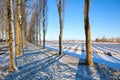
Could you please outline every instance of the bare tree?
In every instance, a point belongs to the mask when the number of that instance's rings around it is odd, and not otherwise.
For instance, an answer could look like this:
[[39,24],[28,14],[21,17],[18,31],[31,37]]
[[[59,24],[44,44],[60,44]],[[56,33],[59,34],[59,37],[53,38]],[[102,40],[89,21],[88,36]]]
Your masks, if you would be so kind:
[[35,10],[33,10],[30,22],[30,26],[28,30],[28,35],[27,33],[28,41],[29,41],[33,43],[34,43],[35,39],[35,20],[36,22]]
[[63,54],[62,53],[62,41],[63,29],[63,18],[64,6],[65,3],[64,0],[56,0],[57,6],[59,17],[60,30],[59,39],[59,55]]
[[41,4],[45,1],[43,0],[36,0],[32,1],[34,2],[33,6],[31,8],[32,15],[31,15],[30,19],[29,23],[30,21],[29,29],[28,27],[27,37],[28,41],[29,41],[37,45],[39,45],[37,44],[41,45],[41,28],[43,24],[41,23],[43,22],[42,19],[42,12],[43,4]]
[[40,13],[38,16],[38,22],[37,20],[38,28],[37,30],[38,34],[37,33],[38,38],[37,36],[38,41],[38,45],[41,45],[41,27],[43,27],[39,24],[41,24],[41,9],[39,9],[38,13]]
[[0,42],[5,42],[5,40],[7,44],[8,36],[8,31],[6,30],[8,30],[7,26],[7,22],[6,17],[7,19],[6,14],[6,1],[4,0],[0,0]]
[[21,56],[22,54],[22,47],[21,43],[22,45],[21,38],[22,40],[21,35],[20,22],[20,0],[16,0],[16,11],[15,9],[16,16],[15,14],[16,20],[16,24],[15,22],[16,26],[16,41],[17,47],[16,45],[17,49],[17,56]]
[[16,65],[15,54],[15,28],[14,24],[13,20],[14,22],[13,11],[13,5],[12,0],[7,0],[7,17],[8,23],[9,37],[9,44],[10,58],[10,68],[8,69],[12,70],[16,69]]
[[87,53],[86,61],[87,65],[92,66],[93,65],[92,56],[91,42],[91,34],[90,29],[89,16],[89,8],[90,0],[85,0],[84,5],[84,24],[85,30],[86,44],[86,55]]
[[6,34],[7,36],[6,31],[7,27],[6,26],[6,22],[5,24],[6,20],[5,22],[6,16],[5,15],[6,13],[5,9],[6,11],[5,6],[5,1],[4,0],[0,0],[0,37],[1,41],[6,41]]
[[42,16],[42,21],[43,33],[43,48],[45,48],[45,38],[47,25],[47,0],[41,0],[41,4]]
[[37,33],[37,44],[41,45],[41,24],[40,26],[42,19],[41,21],[42,17],[42,12],[41,8],[42,10],[41,1],[39,0],[36,1],[37,5],[37,12],[36,10],[37,14],[36,18],[37,16],[36,20],[37,30],[36,29]]
[[21,7],[20,12],[21,16],[20,20],[21,18],[20,23],[21,27],[21,31],[22,41],[21,39],[22,43],[22,47],[23,49],[26,43],[26,35],[27,21],[27,14],[25,6],[26,6],[26,1],[28,0],[21,0],[20,5],[21,3],[20,9]]
[[40,33],[40,21],[41,17],[40,19],[41,15],[40,16],[41,12],[40,9],[41,11],[41,6],[40,2],[43,2],[39,0],[35,0],[35,44],[38,45],[40,40],[39,41]]

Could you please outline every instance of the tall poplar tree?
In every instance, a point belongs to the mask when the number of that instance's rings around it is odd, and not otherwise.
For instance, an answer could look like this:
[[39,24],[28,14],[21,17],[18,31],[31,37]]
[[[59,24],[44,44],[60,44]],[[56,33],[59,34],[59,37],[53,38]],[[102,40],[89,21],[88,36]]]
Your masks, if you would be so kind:
[[86,56],[87,54],[86,61],[87,65],[92,66],[93,64],[92,58],[92,54],[91,41],[91,33],[90,29],[89,16],[89,8],[90,0],[85,0],[84,5],[84,26],[85,30],[86,44]]
[[16,57],[15,54],[16,50],[15,52],[16,48],[15,50],[15,28],[14,24],[13,20],[14,22],[13,11],[13,5],[12,0],[7,0],[7,19],[8,23],[9,37],[9,45],[10,59],[9,57],[10,61],[10,66],[9,70],[13,70],[16,69],[16,63],[15,60],[16,62],[15,57]]
[[16,45],[17,49],[16,47],[17,52],[17,56],[21,56],[22,54],[22,45],[21,38],[22,40],[21,35],[20,22],[20,0],[16,0],[16,11],[15,9],[16,16],[15,14],[16,20],[16,24],[15,22],[16,26],[16,41],[17,47]]

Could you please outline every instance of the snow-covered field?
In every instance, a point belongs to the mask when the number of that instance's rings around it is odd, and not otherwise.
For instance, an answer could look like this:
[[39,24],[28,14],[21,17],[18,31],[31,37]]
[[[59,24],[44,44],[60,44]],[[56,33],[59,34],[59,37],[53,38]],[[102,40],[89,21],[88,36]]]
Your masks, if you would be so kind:
[[[106,43],[97,43],[93,42],[92,45],[93,54],[94,53],[101,53],[111,55],[117,54],[115,55],[120,54],[120,44]],[[70,49],[80,51],[85,51],[86,50],[85,47],[85,43],[83,42],[63,42],[62,45],[63,45],[63,49]],[[59,46],[57,41],[49,41],[45,43],[47,44],[45,45],[50,46],[55,48],[59,48],[57,47]]]
[[[107,65],[113,68],[115,68],[120,69],[120,44],[104,43],[94,43],[96,42],[92,43],[92,48],[93,54],[92,58],[93,56],[93,61],[98,63]],[[83,42],[65,42],[61,43],[63,44],[63,52],[64,54],[68,54],[74,56],[84,59],[86,58],[86,54],[85,50],[86,51],[85,47],[85,43]],[[47,48],[55,50],[58,50],[58,42],[56,41],[57,42],[53,41],[48,41],[47,43],[46,41]]]
[[[120,59],[108,55],[96,53],[93,54],[94,66],[90,67],[85,64],[85,56],[86,54],[84,48],[85,50],[85,46],[83,44],[75,43],[74,44],[66,43],[65,47],[63,51],[64,54],[60,56],[59,54],[58,56],[58,51],[57,47],[59,46],[53,46],[53,42],[52,44],[50,41],[49,46],[46,46],[46,49],[42,49],[42,48],[29,43],[27,45],[24,49],[23,54],[22,56],[16,58],[18,70],[11,72],[8,70],[9,64],[9,51],[7,51],[3,54],[0,55],[0,80],[119,80],[120,78]],[[7,47],[2,45],[1,48],[4,49],[3,47]],[[50,46],[51,44],[51,48]],[[80,46],[82,47],[79,47]],[[70,47],[72,48],[69,48]]]

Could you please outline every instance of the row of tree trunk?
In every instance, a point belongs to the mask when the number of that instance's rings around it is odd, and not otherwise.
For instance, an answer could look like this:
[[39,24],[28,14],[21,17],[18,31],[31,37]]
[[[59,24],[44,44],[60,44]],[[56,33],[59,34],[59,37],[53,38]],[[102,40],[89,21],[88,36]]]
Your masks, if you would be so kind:
[[[28,41],[29,41],[37,45],[42,45],[44,50],[45,46],[45,37],[47,30],[47,0],[35,0],[34,3],[33,10],[32,11],[32,15],[30,21],[30,25],[28,30],[27,37]],[[42,37],[43,41],[42,39],[43,44],[41,44],[41,35]]]
[[[13,70],[17,69],[16,62],[16,56],[22,56],[22,50],[24,46],[25,40],[25,26],[26,28],[25,24],[27,24],[22,22],[24,20],[25,22],[25,19],[22,18],[26,16],[24,16],[20,15],[23,14],[25,15],[24,11],[23,13],[22,13],[22,9],[23,10],[25,9],[25,5],[23,4],[25,4],[25,0],[6,0],[6,6],[7,10],[6,8],[7,14],[7,19],[9,38],[9,45],[10,59],[9,57],[10,61],[10,68],[8,69]],[[15,1],[16,6],[15,4],[15,8],[13,4]]]
[[[41,46],[41,29],[43,29],[43,48],[45,48],[45,39],[47,23],[47,0],[42,0],[38,1],[36,0],[36,5],[34,10],[32,10],[32,15],[30,21],[30,26],[27,33],[26,32],[27,20],[27,13],[25,9],[25,0],[6,0],[5,2],[6,6],[7,18],[6,16],[7,22],[8,23],[6,23],[8,27],[9,42],[10,60],[10,70],[13,70],[17,68],[15,60],[16,56],[21,56],[22,54],[22,49],[24,48],[26,40],[31,41],[31,42],[34,41],[35,43],[36,44],[40,44]],[[84,25],[85,29],[86,43],[86,54],[87,52],[86,61],[87,65],[92,66],[93,64],[92,57],[91,40],[90,24],[89,21],[89,5],[90,1],[89,0],[85,0],[84,5]],[[59,39],[59,55],[62,55],[62,42],[63,24],[63,20],[64,4],[64,0],[56,0],[57,4],[57,6],[59,17],[60,30]],[[14,3],[15,1],[15,6],[14,6],[13,2]],[[26,33],[27,34],[27,39],[26,38]],[[30,32],[32,33],[29,33]]]
[[[89,15],[89,8],[90,0],[85,0],[84,3],[84,26],[85,30],[86,44],[86,64],[90,66],[92,66],[93,65],[92,56],[91,41],[91,34],[90,30]],[[58,11],[59,17],[60,30],[59,39],[59,55],[63,54],[62,53],[62,37],[63,33],[62,35],[63,31],[63,16],[64,8],[65,4],[64,6],[65,2],[65,0],[56,0],[57,4]]]
[[[35,42],[36,42],[37,38],[36,39],[36,35],[41,37],[41,33],[40,33],[39,34],[37,33],[38,31],[36,30],[40,30],[40,32],[41,32],[41,26],[42,26],[43,32],[42,31],[43,37],[43,48],[45,48],[45,40],[46,30],[46,26],[47,22],[46,24],[47,18],[46,19],[47,5],[47,0],[40,0],[40,2],[37,2],[42,4],[36,6],[36,10],[35,11],[33,10],[31,21],[31,25],[29,29],[30,29],[29,32],[33,32],[34,33],[30,33],[28,38],[30,37],[32,38],[28,41]],[[86,46],[86,53],[87,53],[86,57],[86,61],[87,65],[91,66],[93,65],[92,56],[91,41],[91,34],[90,30],[89,15],[89,7],[90,1],[88,0],[84,0],[84,26],[85,30]],[[59,55],[60,55],[64,54],[62,52],[62,44],[63,28],[63,21],[64,23],[63,19],[64,15],[63,17],[65,5],[65,0],[56,0],[57,7],[58,11],[59,19],[60,29],[59,33],[60,31],[59,36]],[[39,27],[36,25],[35,24],[37,21],[41,24],[43,24],[39,26]],[[40,18],[39,16],[39,20],[38,17],[35,16],[38,16],[39,13]],[[41,43],[41,39],[39,41],[38,39],[38,43],[40,41]],[[37,14],[37,15],[35,14],[36,12]]]

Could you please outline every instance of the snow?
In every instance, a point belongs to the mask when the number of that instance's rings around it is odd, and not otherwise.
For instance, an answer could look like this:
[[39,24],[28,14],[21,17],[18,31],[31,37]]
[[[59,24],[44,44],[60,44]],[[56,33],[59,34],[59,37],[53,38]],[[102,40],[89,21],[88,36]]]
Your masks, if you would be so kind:
[[[8,70],[2,68],[6,68],[9,67],[9,61],[8,63],[9,58],[9,54],[8,50],[5,54],[0,55],[0,80],[113,80],[117,79],[116,80],[120,79],[120,71],[118,66],[117,65],[118,64],[120,64],[120,63],[119,59],[108,56],[101,54],[97,54],[95,53],[93,54],[94,66],[90,67],[85,64],[85,58],[86,54],[85,52],[77,51],[73,49],[67,49],[67,48],[63,50],[64,55],[58,55],[58,49],[53,47],[46,46],[46,49],[42,49],[39,47],[35,46],[31,44],[29,44],[24,48],[23,55],[17,58],[16,57],[18,70],[11,72]],[[114,66],[109,65],[111,64],[114,65]],[[116,68],[115,65],[117,66]]]
[[[93,53],[93,56],[92,57],[94,62],[101,63],[99,64],[104,64],[110,67],[120,69],[120,59],[106,55],[102,54],[99,54]],[[63,49],[63,53],[66,54],[80,58],[85,59],[86,59],[86,52],[79,52],[78,50],[78,52],[75,50]],[[45,47],[48,48],[52,50],[56,50],[57,52],[58,49],[53,47],[47,46]]]

